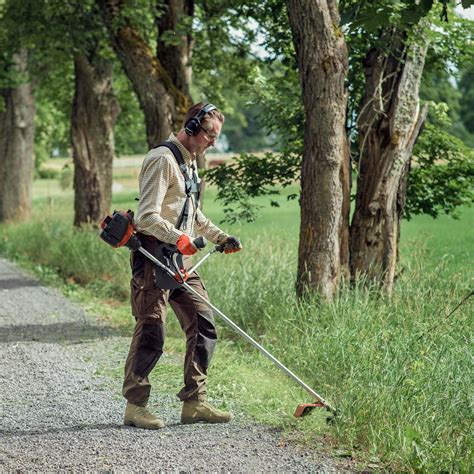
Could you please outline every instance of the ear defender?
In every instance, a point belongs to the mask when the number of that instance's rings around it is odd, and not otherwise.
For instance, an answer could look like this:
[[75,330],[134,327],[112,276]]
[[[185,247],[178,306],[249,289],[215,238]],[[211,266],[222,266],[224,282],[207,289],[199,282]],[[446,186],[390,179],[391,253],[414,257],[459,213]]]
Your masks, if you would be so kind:
[[185,124],[184,129],[187,135],[192,136],[196,136],[201,129],[201,121],[206,113],[216,110],[215,106],[211,104],[205,104],[203,108],[199,110],[199,112],[193,117],[188,120]]

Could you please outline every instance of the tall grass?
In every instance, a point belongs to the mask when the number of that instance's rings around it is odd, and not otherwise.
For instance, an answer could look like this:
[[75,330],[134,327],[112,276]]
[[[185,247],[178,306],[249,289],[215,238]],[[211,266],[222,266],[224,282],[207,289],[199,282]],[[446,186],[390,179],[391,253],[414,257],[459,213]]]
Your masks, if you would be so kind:
[[469,290],[464,274],[451,274],[445,260],[425,271],[421,256],[405,263],[406,269],[392,298],[386,298],[375,289],[359,288],[343,288],[333,304],[320,306],[316,301],[298,304],[294,296],[294,257],[288,254],[283,241],[280,246],[273,239],[271,256],[255,243],[245,250],[253,257],[234,265],[223,260],[203,271],[207,284],[216,304],[253,334],[259,334],[261,341],[337,407],[340,413],[334,428],[336,434],[346,445],[362,447],[390,462],[394,466],[431,471],[469,471],[472,442],[472,317],[468,302],[448,318],[449,312]]
[[[334,303],[322,305],[315,301],[297,302],[294,290],[296,255],[297,215],[293,204],[281,210],[287,222],[283,227],[268,217],[252,227],[233,229],[244,235],[245,252],[228,256],[214,255],[200,270],[214,303],[337,407],[339,414],[329,430],[339,442],[382,459],[394,469],[428,471],[452,471],[469,472],[472,468],[472,407],[472,304],[467,300],[455,313],[449,313],[469,291],[469,259],[472,241],[451,248],[457,237],[464,243],[468,227],[464,222],[450,222],[451,231],[444,234],[445,243],[433,243],[432,229],[424,220],[407,227],[400,274],[393,297],[389,298],[366,286],[341,289]],[[25,257],[54,269],[65,279],[71,278],[84,285],[93,285],[110,296],[125,297],[128,293],[128,251],[110,249],[98,239],[96,231],[76,231],[62,219],[39,217],[26,224],[1,228],[0,252],[10,256]],[[222,328],[226,339],[234,340],[240,350],[247,347],[229,330]],[[302,427],[309,432],[318,429],[309,419]],[[217,209],[209,202],[208,213],[218,221]],[[130,196],[124,196],[119,205],[130,203]]]

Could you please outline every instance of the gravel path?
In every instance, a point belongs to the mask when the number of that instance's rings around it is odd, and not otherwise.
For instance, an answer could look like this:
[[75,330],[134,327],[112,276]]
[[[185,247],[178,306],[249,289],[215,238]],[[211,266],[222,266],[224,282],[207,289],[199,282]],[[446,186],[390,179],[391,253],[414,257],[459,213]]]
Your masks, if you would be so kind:
[[[179,425],[179,403],[165,396],[158,400],[160,414],[167,423],[167,427],[156,432],[125,427],[121,424],[124,407],[117,381],[100,373],[101,362],[112,347],[122,348],[116,364],[122,365],[129,340],[108,327],[102,326],[55,290],[46,288],[5,260],[0,259],[0,471],[70,471],[74,472],[108,470],[127,472],[149,471],[326,472],[337,471],[331,459],[315,459],[314,452],[303,452],[282,442],[278,432],[263,426],[237,421],[222,425]],[[160,363],[166,363],[166,355]]]

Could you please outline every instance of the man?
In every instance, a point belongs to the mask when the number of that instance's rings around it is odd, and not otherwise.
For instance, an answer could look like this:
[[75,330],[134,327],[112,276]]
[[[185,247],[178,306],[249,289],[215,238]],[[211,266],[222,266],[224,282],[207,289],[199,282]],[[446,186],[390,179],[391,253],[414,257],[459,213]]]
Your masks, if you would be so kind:
[[[131,289],[132,312],[137,320],[125,368],[123,395],[128,400],[123,424],[150,429],[164,428],[164,423],[146,408],[151,388],[148,377],[162,354],[165,332],[166,305],[168,301],[175,313],[186,336],[186,352],[184,366],[184,386],[177,395],[183,402],[181,423],[211,422],[218,423],[231,421],[231,414],[217,409],[206,402],[207,370],[215,348],[217,337],[212,311],[195,296],[181,288],[169,290],[156,287],[154,264],[138,252],[132,252],[131,259],[132,272]],[[136,217],[136,224],[140,239],[145,249],[153,254],[161,243],[175,244],[184,258],[185,268],[190,268],[189,256],[197,251],[192,241],[195,235],[202,235],[215,244],[224,244],[225,253],[231,253],[242,249],[239,240],[226,234],[205,217],[198,207],[198,180],[195,167],[196,157],[205,153],[218,139],[225,117],[211,104],[200,103],[191,107],[186,116],[184,128],[176,134],[172,133],[166,142],[149,151],[144,160],[139,177],[140,200]],[[193,272],[186,282],[207,299],[207,293],[198,275]]]

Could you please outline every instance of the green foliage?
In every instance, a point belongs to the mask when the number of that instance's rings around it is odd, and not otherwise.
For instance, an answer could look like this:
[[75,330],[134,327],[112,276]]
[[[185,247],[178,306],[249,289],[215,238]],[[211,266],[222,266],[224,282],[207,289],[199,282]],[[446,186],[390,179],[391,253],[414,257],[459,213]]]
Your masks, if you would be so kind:
[[[262,157],[251,154],[242,154],[230,165],[222,164],[206,172],[206,179],[218,187],[217,197],[224,203],[226,216],[224,220],[230,223],[245,221],[249,222],[255,220],[260,206],[250,203],[249,199],[259,196],[279,194],[279,190],[275,189],[276,184],[284,188],[292,184],[295,176],[298,172],[300,165],[300,157],[294,154],[284,157],[277,153],[265,153]],[[272,205],[278,207],[278,203],[272,200]],[[296,197],[293,193],[289,198]]]
[[40,179],[55,179],[59,176],[60,172],[56,169],[51,168],[42,166],[36,172],[36,177]]
[[[123,271],[127,266],[127,255],[110,251],[97,236],[97,231],[87,230],[77,230],[69,223],[49,215],[47,207],[42,211],[45,213],[42,219],[30,222],[8,230],[4,227],[0,244],[0,253],[8,254],[10,258],[26,259],[53,271],[64,280],[74,282],[84,286],[95,284],[98,291],[101,283],[101,289],[107,288],[110,296],[124,298],[128,294],[129,286],[129,278]],[[31,236],[27,239],[20,236]],[[113,279],[113,285],[108,284]]]
[[[209,180],[219,186],[219,197],[227,207],[226,221],[232,222],[244,219],[255,220],[259,209],[252,204],[252,199],[259,195],[275,194],[265,169],[268,165],[276,186],[279,182],[278,172],[284,170],[284,180],[292,173],[292,180],[298,180],[303,147],[304,117],[300,88],[290,30],[283,0],[252,4],[252,12],[243,12],[257,20],[267,55],[251,78],[252,87],[248,93],[252,103],[261,108],[259,119],[275,140],[275,148],[280,152],[270,159],[268,154],[261,159],[261,166],[255,166],[254,161],[245,156],[229,166],[222,166],[208,175]],[[449,68],[464,65],[472,52],[473,22],[459,18],[450,11],[450,22],[445,23],[447,2],[415,2],[402,0],[395,2],[384,0],[378,2],[366,2],[347,1],[340,4],[349,52],[347,129],[354,163],[359,158],[357,126],[358,113],[364,90],[364,79],[363,61],[371,47],[381,48],[394,55],[392,37],[380,33],[387,30],[387,25],[406,31],[407,42],[420,40],[413,32],[413,25],[428,15],[434,26],[429,31],[430,48],[421,98],[431,101],[448,103],[451,123],[441,123],[432,111],[429,120],[438,127],[439,133],[446,132],[459,136],[469,143],[470,137],[461,121],[460,110],[461,93],[452,83]],[[455,171],[450,172],[449,167],[417,165],[412,172],[419,173],[411,180],[406,210],[408,216],[424,211],[436,217],[440,212],[454,213],[455,207],[468,201],[467,185],[469,179],[468,151],[459,142],[444,135],[444,144],[450,143],[449,154],[444,146],[428,147],[430,140],[420,140],[416,150],[426,164],[428,153],[439,153],[430,157],[436,163],[448,156]],[[457,180],[460,185],[454,186],[449,177],[455,173],[468,173]],[[462,85],[467,92],[473,83],[467,75]],[[468,93],[463,110],[471,110]],[[281,170],[275,170],[274,163],[282,159]],[[449,186],[446,197],[442,186]]]
[[120,105],[120,110],[114,131],[115,143],[116,152],[118,156],[130,154],[141,154],[145,152],[147,148],[144,116],[130,82],[121,69],[118,64],[114,64],[114,80],[113,87]]
[[350,24],[351,28],[356,29],[361,28],[368,33],[378,33],[381,27],[385,27],[388,25],[402,25],[409,26],[416,25],[420,19],[428,14],[433,6],[433,0],[425,0],[417,2],[410,0],[378,0],[377,2],[367,1],[344,0],[339,3],[339,8],[341,12],[341,25]]
[[[250,154],[242,154],[230,167],[222,166],[206,175],[208,179],[219,186],[219,195],[227,206],[226,220],[230,222],[256,219],[258,209],[250,200],[257,195],[273,195],[277,193],[275,186],[298,178],[303,147],[304,125],[304,115],[298,74],[295,66],[296,60],[284,2],[279,0],[274,0],[269,2],[248,2],[240,7],[238,16],[255,30],[254,36],[265,51],[264,55],[254,55],[251,72],[245,69],[244,82],[240,83],[239,88],[250,106],[258,109],[258,120],[266,135],[270,137],[275,154],[266,153],[257,157]],[[230,74],[235,73],[235,63],[226,62],[232,67]],[[247,55],[253,55],[248,50]]]
[[[70,120],[74,87],[73,70],[73,65],[71,60],[67,60],[49,71],[49,79],[51,82],[47,84],[40,83],[35,92],[36,103],[35,128],[35,166],[38,170],[42,163],[53,156],[53,153],[58,152],[62,156],[67,156],[69,151],[70,141]],[[50,87],[52,83],[55,87]]]
[[75,52],[82,51],[90,55],[97,54],[101,50],[103,54],[110,54],[110,49],[107,45],[105,31],[98,15],[98,11],[93,0],[78,2],[74,0],[66,2],[57,0],[49,1],[24,0],[20,2],[6,1],[5,16],[3,23],[9,32],[9,41],[7,45],[7,51],[13,52],[20,46],[30,50],[29,67],[31,76],[34,81],[37,112],[35,119],[36,132],[35,139],[36,171],[40,169],[42,161],[51,156],[54,149],[63,155],[68,153],[71,109],[74,87],[72,58]]
[[[467,145],[474,146],[474,135],[467,130],[465,124],[465,115],[461,108],[462,102],[469,104],[469,99],[464,99],[461,90],[453,83],[453,79],[446,70],[442,69],[441,70],[427,71],[421,85],[420,94],[420,99],[431,102],[428,117],[428,122],[437,126],[441,129],[450,134],[461,139]],[[441,120],[437,113],[438,109],[434,105],[446,107],[447,120]]]
[[275,136],[276,147],[285,159],[290,155],[298,155],[301,159],[303,152],[304,122],[304,113],[298,75],[296,70],[287,68],[278,61],[261,68],[261,72],[256,78],[252,96],[255,103],[259,104],[262,109],[260,119],[269,132]]
[[427,124],[419,139],[414,151],[414,157],[408,183],[406,210],[406,215],[409,220],[414,215],[424,213],[436,218],[442,213],[450,214],[454,217],[458,217],[458,207],[465,205],[470,205],[474,198],[474,150],[466,148],[460,140],[445,132],[441,129],[431,124]]
[[[463,65],[461,69],[461,76],[459,82],[460,97],[459,101],[460,111],[459,109],[460,118],[465,127],[470,134],[474,136],[474,66],[474,61]],[[473,137],[471,145],[474,147],[474,137]]]
[[254,62],[250,60],[251,44],[255,41],[256,35],[254,25],[250,24],[249,19],[242,15],[239,7],[242,2],[235,0],[224,3],[218,0],[213,0],[197,5],[193,32],[195,39],[195,46],[192,63],[196,84],[209,100],[220,104],[225,102],[226,90],[230,88],[237,90],[241,87],[246,85],[248,81],[252,82],[253,73],[255,66]]
[[238,153],[245,153],[258,151],[274,147],[275,137],[267,131],[261,122],[262,108],[257,104],[252,104],[246,99],[239,94],[230,98],[228,93],[226,99],[227,105],[231,107],[232,111],[227,112],[225,122],[224,132],[223,133],[228,143],[227,151]]
[[[292,50],[291,34],[288,29],[274,28],[267,30],[271,25],[270,18],[283,24],[287,23],[283,1],[260,2],[251,1],[245,2],[234,1],[224,3],[219,1],[207,2],[197,7],[194,31],[196,40],[193,56],[193,75],[194,87],[202,95],[198,98],[218,104],[228,118],[224,130],[231,151],[247,152],[269,147],[281,149],[281,143],[285,141],[285,126],[292,125],[293,115],[287,104],[292,102],[292,98],[300,94],[296,69],[289,73],[292,77],[291,83],[284,76],[289,72],[275,64],[271,64],[270,58],[276,59],[281,51]],[[300,110],[299,104],[294,108]]]

